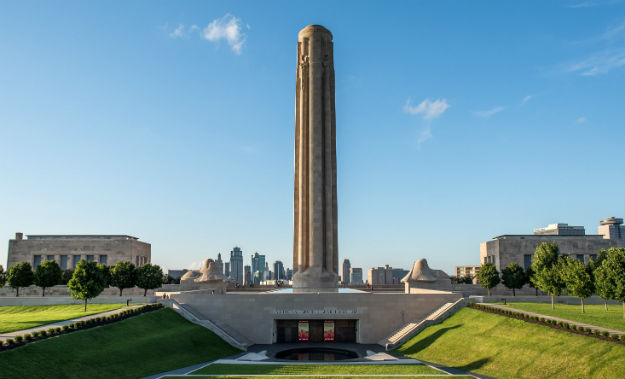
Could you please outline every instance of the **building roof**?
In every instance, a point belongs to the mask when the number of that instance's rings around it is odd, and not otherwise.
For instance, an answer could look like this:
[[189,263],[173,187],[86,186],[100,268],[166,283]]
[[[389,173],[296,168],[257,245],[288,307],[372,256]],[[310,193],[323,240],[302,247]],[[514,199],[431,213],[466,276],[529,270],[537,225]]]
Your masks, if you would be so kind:
[[582,235],[546,235],[524,234],[505,234],[507,235],[502,235],[491,238],[493,240],[511,238],[519,238],[521,237],[529,239],[554,239],[567,238],[565,239],[574,238],[599,238],[604,239],[604,235],[592,235],[588,234]]
[[80,240],[95,239],[122,240],[126,240],[130,239],[134,240],[138,240],[140,238],[136,237],[127,235],[27,235],[27,239],[38,240],[50,239],[55,240],[65,240],[76,239]]

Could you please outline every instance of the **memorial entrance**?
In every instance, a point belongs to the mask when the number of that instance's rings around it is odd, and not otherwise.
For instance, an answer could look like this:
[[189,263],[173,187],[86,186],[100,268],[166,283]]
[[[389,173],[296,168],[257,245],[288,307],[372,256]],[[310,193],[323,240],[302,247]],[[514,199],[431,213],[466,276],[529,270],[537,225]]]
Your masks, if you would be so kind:
[[283,343],[308,342],[345,342],[356,343],[356,332],[357,320],[347,320],[343,319],[335,320],[276,320],[276,343]]

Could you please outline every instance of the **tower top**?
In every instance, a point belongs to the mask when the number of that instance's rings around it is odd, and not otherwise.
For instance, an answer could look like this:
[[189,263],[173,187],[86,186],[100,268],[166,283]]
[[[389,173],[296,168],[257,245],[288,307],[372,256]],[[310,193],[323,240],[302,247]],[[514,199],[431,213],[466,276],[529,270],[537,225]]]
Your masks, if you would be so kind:
[[330,40],[332,40],[333,36],[331,32],[326,28],[321,25],[313,24],[307,26],[300,31],[297,38],[301,39],[304,37],[308,37],[312,35],[313,34],[322,33],[328,35]]

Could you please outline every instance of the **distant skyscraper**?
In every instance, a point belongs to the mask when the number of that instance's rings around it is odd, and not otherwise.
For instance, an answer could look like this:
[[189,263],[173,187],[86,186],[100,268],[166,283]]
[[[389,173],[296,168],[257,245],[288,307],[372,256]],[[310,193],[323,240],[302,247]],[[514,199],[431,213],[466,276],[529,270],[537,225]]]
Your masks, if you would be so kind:
[[229,278],[230,276],[230,264],[229,262],[225,262],[224,265],[224,274],[226,278]]
[[251,265],[245,265],[244,268],[244,276],[243,285],[246,286],[250,286],[252,283]]
[[389,265],[385,265],[385,267],[371,268],[368,272],[368,283],[371,285],[393,284],[392,273],[392,269]]
[[261,280],[264,280],[265,264],[265,255],[261,255],[256,252],[251,259],[251,270],[254,284],[259,285]]
[[285,272],[283,263],[280,261],[275,261],[273,265],[274,275],[274,279],[277,280],[286,280],[286,274]]
[[216,261],[215,262],[218,268],[220,273],[223,274],[224,272],[223,262],[221,257],[221,253],[218,253],[218,256]]
[[342,270],[341,279],[342,283],[347,285],[350,284],[350,273],[351,265],[349,259],[344,259],[342,263]]
[[230,274],[231,278],[235,280],[237,284],[244,284],[243,267],[243,254],[240,248],[235,246],[230,253]]
[[294,271],[290,268],[286,268],[286,279],[288,280],[292,280],[293,272]]
[[623,219],[621,218],[609,217],[609,218],[601,220],[598,229],[598,234],[603,235],[605,239],[609,239],[616,240],[620,242],[620,247],[625,247],[625,228],[623,225]]
[[351,267],[349,277],[350,275],[350,284],[355,285],[359,285],[363,284],[362,275],[362,268],[352,268]]

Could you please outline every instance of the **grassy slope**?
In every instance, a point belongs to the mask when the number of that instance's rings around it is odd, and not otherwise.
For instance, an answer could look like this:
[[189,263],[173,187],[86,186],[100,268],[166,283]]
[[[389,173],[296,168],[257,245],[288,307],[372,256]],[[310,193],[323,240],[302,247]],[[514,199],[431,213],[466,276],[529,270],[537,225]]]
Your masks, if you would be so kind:
[[507,306],[509,307],[541,314],[589,324],[617,330],[625,331],[625,320],[623,316],[623,309],[622,305],[610,305],[607,313],[603,305],[585,305],[585,313],[581,313],[581,305],[574,305],[556,304],[556,310],[551,310],[551,304],[533,303],[508,303]]
[[161,309],[111,324],[35,342],[12,350],[0,352],[0,378],[136,378],[200,363],[231,355],[239,352],[208,330],[187,321],[169,309]]
[[612,378],[625,376],[625,346],[580,335],[570,333],[493,314],[465,308],[442,323],[428,328],[399,348],[396,353],[461,369],[499,378]]
[[30,306],[6,306],[0,307],[0,333],[4,333],[39,326],[44,324],[86,316],[91,314],[104,312],[125,307],[127,304],[88,304],[87,312],[84,312],[84,304],[73,304],[71,305]]
[[282,375],[294,375],[309,374],[313,376],[323,374],[349,375],[352,374],[445,374],[441,372],[424,365],[419,364],[405,365],[407,364],[397,365],[311,365],[263,365],[247,364],[243,365],[221,364],[213,364],[196,371],[191,374],[232,375],[259,374]]
[[[278,376],[274,375],[270,376],[246,376],[195,376],[191,377],[187,376],[169,376],[163,377],[169,379],[246,379],[271,379],[275,378],[286,379],[328,379],[328,376],[317,376],[313,375],[309,376]],[[413,376],[404,376],[403,374],[400,376],[361,376],[339,375],[333,375],[332,378],[351,379],[416,379],[436,378],[439,376],[426,375],[428,376],[421,376],[417,374]],[[453,376],[454,379],[474,379],[474,377],[468,376]],[[439,371],[440,377],[450,377],[445,374]]]

